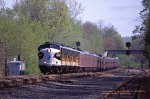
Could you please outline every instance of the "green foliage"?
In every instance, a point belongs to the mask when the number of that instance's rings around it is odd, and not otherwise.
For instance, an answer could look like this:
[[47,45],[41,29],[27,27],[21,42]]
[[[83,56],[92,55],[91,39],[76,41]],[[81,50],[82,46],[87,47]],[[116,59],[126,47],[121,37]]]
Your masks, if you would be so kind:
[[133,32],[135,35],[139,37],[139,36],[143,38],[141,39],[144,39],[145,43],[144,41],[145,46],[144,44],[145,48],[144,47],[145,50],[144,55],[146,56],[149,62],[150,65],[150,1],[148,0],[142,0],[142,4],[144,8],[140,13],[141,18],[143,21],[141,25],[140,26],[136,26],[135,30]]
[[100,34],[100,29],[96,26],[98,25],[94,25],[96,24],[89,22],[87,22],[82,25],[83,31],[83,46],[82,46],[84,50],[86,50],[90,52],[99,54],[102,53],[103,49],[103,40],[101,35]]
[[142,4],[144,8],[142,12],[141,10],[141,16],[143,20],[143,25],[142,26],[144,33],[145,48],[145,56],[148,58],[149,64],[150,67],[150,1],[148,0],[143,0],[142,3]]
[[54,42],[62,43],[68,45],[70,45],[75,44],[76,40],[81,40],[80,35],[82,35],[80,26],[80,22],[73,20],[72,19],[69,12],[70,10],[65,1],[65,0],[36,0],[20,0],[20,1],[16,3],[13,9],[5,8],[0,14],[0,40],[6,42],[7,58],[8,61],[15,57],[19,55],[21,56],[21,60],[25,62],[26,66],[26,73],[30,74],[31,73],[39,73],[38,62],[37,49],[40,44],[42,44],[47,41]]
[[139,67],[141,63],[139,62],[141,61],[137,61],[138,59],[137,57],[137,60],[136,60],[134,55],[128,55],[130,56],[124,55],[118,55],[119,61],[121,65],[122,66],[132,68]]
[[[1,33],[1,40],[5,42],[6,42],[7,59],[8,61],[12,59],[13,57],[17,57],[17,55],[21,55],[22,62],[23,61],[27,62],[26,63],[27,72],[31,70],[29,69],[32,69],[32,72],[36,72],[37,70],[37,65],[38,67],[37,60],[37,44],[37,40],[36,35],[32,30],[32,25],[31,25],[27,22],[30,21],[26,18],[22,18],[18,20],[17,18],[15,19],[14,20],[15,15],[15,11],[14,11],[11,9],[6,9],[4,14],[0,16],[3,21],[2,20],[1,30],[0,35]],[[30,67],[34,66],[32,67],[34,68],[30,68]],[[31,64],[32,62],[32,66]]]

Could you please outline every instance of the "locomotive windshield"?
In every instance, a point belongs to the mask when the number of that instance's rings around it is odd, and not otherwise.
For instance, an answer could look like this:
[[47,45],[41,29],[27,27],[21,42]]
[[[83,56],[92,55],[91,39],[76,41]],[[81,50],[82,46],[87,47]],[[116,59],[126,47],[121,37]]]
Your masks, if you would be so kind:
[[56,44],[46,43],[42,45],[37,49],[39,50],[47,48],[54,48],[60,50],[60,46]]

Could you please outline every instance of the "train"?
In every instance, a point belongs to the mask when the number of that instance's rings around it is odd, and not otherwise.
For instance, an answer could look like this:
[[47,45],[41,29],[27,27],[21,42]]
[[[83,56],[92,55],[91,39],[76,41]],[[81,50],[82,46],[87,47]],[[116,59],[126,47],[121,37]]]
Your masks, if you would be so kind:
[[39,46],[38,49],[38,56],[39,60],[38,61],[39,67],[41,71],[41,73],[45,74],[49,74],[56,73],[54,74],[61,73],[65,73],[82,72],[98,72],[100,71],[114,69],[119,67],[119,65],[118,58],[104,57],[101,55],[93,54],[86,51],[81,50],[69,47],[59,44],[55,43],[45,42],[45,43]]

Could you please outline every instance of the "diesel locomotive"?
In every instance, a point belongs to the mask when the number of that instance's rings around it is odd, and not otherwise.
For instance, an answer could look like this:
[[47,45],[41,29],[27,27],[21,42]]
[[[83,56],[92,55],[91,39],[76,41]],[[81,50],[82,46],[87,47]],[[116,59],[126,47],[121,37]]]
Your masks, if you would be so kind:
[[60,73],[80,72],[90,72],[90,71],[94,72],[117,68],[119,66],[118,59],[116,58],[107,57],[103,57],[99,55],[95,54],[92,54],[88,52],[79,50],[69,47],[58,44],[46,42],[38,47],[39,67],[41,71],[43,74]]

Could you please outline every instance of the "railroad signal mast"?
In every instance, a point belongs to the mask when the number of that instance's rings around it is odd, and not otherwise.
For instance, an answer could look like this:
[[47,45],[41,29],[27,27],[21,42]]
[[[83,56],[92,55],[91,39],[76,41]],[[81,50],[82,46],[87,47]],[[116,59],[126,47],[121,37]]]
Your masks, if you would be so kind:
[[80,47],[80,42],[78,41],[76,42],[77,50],[80,50],[79,45]]
[[130,52],[129,47],[130,49],[131,44],[132,43],[128,42],[127,41],[126,46],[128,49],[127,51],[126,49],[126,55],[128,55],[128,73],[129,71],[129,58]]
[[132,43],[128,42],[127,41],[126,46],[128,49],[127,51],[126,49],[126,55],[130,55],[130,50],[129,49],[131,45],[131,44]]

